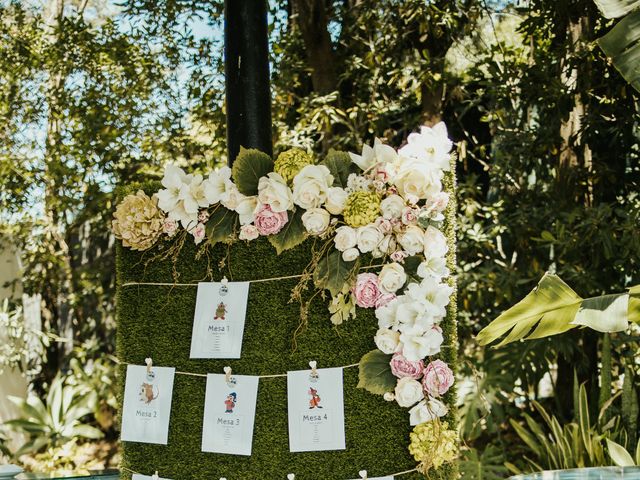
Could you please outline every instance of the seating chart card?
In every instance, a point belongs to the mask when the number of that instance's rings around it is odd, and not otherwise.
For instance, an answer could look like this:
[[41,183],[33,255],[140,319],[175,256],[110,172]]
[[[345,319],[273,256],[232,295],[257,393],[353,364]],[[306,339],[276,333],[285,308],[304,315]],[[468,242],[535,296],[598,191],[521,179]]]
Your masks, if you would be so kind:
[[121,439],[124,441],[159,444],[167,445],[168,433],[172,399],[175,369],[167,367],[153,367],[149,373],[145,366],[129,365],[127,369],[122,416]]
[[317,369],[317,376],[310,370],[287,372],[289,438],[290,452],[296,452],[335,450],[342,450],[346,449],[344,418],[343,373],[342,368]]
[[191,345],[190,358],[240,358],[250,282],[200,282],[198,286]]
[[207,379],[203,426],[202,451],[236,455],[251,455],[259,377],[251,376],[233,375],[228,382],[225,374],[208,374]]

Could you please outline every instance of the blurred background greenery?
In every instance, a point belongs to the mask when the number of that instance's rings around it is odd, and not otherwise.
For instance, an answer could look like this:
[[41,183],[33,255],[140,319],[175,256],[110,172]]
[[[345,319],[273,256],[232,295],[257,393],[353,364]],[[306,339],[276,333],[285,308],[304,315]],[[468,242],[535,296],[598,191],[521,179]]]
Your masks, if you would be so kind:
[[[638,440],[639,330],[608,336],[589,331],[573,331],[548,339],[520,342],[498,349],[480,348],[472,337],[493,318],[524,296],[547,270],[555,271],[584,297],[620,291],[640,282],[640,183],[638,94],[624,80],[594,42],[612,27],[590,0],[271,0],[270,17],[273,135],[277,151],[293,145],[325,153],[330,147],[355,151],[378,136],[395,146],[418,126],[444,120],[457,144],[459,192],[459,284],[461,357],[462,467],[464,478],[502,478],[515,471],[612,464],[604,444],[607,437],[634,451]],[[35,470],[75,470],[117,463],[117,422],[114,395],[114,240],[108,229],[117,185],[158,178],[166,162],[203,170],[226,163],[222,21],[223,2],[192,0],[0,0],[0,230],[4,263],[17,265],[16,274],[5,274],[2,296],[8,298],[0,310],[0,389],[15,396],[0,405],[0,453]]]

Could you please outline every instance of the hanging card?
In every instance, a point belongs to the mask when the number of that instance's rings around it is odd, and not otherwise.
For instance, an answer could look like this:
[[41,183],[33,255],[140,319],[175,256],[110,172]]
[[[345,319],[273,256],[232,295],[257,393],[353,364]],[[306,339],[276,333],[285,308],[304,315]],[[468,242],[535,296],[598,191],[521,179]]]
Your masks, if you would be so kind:
[[[394,480],[394,477],[392,476],[387,476],[383,477],[367,477],[367,480]],[[352,479],[355,480],[362,480],[361,478],[359,479]]]
[[153,367],[150,374],[145,366],[129,365],[127,369],[122,416],[121,439],[125,441],[161,444],[167,444],[175,369],[167,367]]
[[233,375],[228,383],[226,376],[221,374],[208,374],[207,379],[203,426],[202,451],[236,455],[251,455],[259,377],[251,376]]
[[343,372],[342,368],[317,369],[318,376],[313,376],[311,370],[287,372],[289,439],[291,452],[342,450],[346,449],[345,442],[343,384]]
[[249,282],[200,282],[198,286],[191,345],[190,358],[240,358],[248,298]]

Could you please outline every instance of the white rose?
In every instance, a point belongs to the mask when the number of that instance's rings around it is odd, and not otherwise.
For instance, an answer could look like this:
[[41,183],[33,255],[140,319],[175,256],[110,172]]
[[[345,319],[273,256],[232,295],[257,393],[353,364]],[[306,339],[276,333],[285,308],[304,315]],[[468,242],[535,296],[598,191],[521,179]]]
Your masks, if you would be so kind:
[[349,226],[342,226],[336,229],[336,234],[334,238],[334,241],[336,249],[342,252],[357,245],[357,240],[358,236],[356,230]]
[[293,200],[295,204],[306,210],[319,207],[324,203],[327,197],[327,193],[333,182],[333,177],[327,167],[322,165],[307,165],[296,175],[293,181]]
[[420,227],[412,225],[407,227],[403,232],[397,235],[397,241],[409,255],[415,255],[424,250],[424,232]]
[[413,196],[419,199],[423,199],[436,194],[442,190],[441,179],[442,174],[440,170],[426,163],[415,160],[407,159],[402,159],[397,175],[394,179],[394,183],[401,195],[405,198]]
[[409,411],[410,417],[410,425],[415,426],[419,424],[431,421],[444,416],[448,413],[448,407],[438,399],[430,398],[427,400],[423,400],[416,405]]
[[448,250],[447,240],[444,234],[440,230],[430,225],[424,233],[423,244],[425,257],[429,258],[440,257],[444,257]]
[[436,327],[430,329],[425,332],[420,328],[416,326],[406,329],[400,336],[400,341],[402,344],[402,353],[404,357],[411,361],[418,361],[428,356],[436,354],[440,352],[440,347],[443,341],[442,331]]
[[242,198],[241,198],[236,207],[235,210],[239,215],[240,225],[246,225],[252,223],[254,219],[254,213],[258,205],[257,196],[247,196]]
[[306,211],[302,216],[302,221],[305,228],[311,235],[319,235],[326,231],[327,227],[329,226],[330,218],[329,212],[321,208],[314,208]]
[[259,231],[255,225],[249,224],[247,225],[243,225],[240,230],[239,237],[240,240],[245,240],[250,241],[255,239],[259,237]]
[[358,258],[360,254],[359,250],[357,248],[353,247],[349,248],[342,252],[342,257],[344,261],[349,262],[353,261]]
[[327,198],[324,206],[331,214],[336,215],[340,214],[343,212],[346,202],[348,195],[347,191],[339,187],[332,187],[327,190]]
[[395,388],[395,399],[400,406],[407,408],[412,406],[424,398],[424,393],[422,385],[420,382],[410,377],[404,377],[399,379]]
[[358,229],[357,234],[357,245],[360,252],[365,253],[372,252],[383,239],[383,234],[379,231],[375,225],[367,225]]
[[293,200],[292,193],[282,176],[275,172],[271,172],[265,177],[261,177],[258,184],[258,199],[261,204],[265,204],[270,206],[272,211],[280,213],[289,210],[293,209]]
[[386,354],[390,354],[395,353],[398,349],[399,345],[399,341],[400,333],[390,330],[386,328],[382,328],[377,331],[375,336],[374,341],[377,347],[381,351]]
[[407,279],[407,276],[402,265],[395,263],[386,264],[381,270],[378,276],[378,282],[381,290],[387,293],[394,293],[404,285]]
[[387,197],[381,201],[380,207],[383,217],[388,220],[394,219],[400,217],[405,206],[405,201],[398,195],[394,194]]

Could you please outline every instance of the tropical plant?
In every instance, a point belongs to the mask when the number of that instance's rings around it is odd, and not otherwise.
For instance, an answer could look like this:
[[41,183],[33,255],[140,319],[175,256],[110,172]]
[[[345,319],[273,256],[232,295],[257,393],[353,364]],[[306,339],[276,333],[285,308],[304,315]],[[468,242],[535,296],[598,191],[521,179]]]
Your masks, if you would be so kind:
[[[527,413],[523,415],[526,426],[513,419],[510,420],[511,425],[528,448],[528,453],[524,456],[529,468],[533,471],[568,469],[612,465],[612,460],[607,449],[606,439],[621,439],[626,443],[626,433],[621,423],[620,417],[615,416],[607,421],[605,413],[610,407],[612,402],[608,402],[600,411],[595,422],[590,419],[588,399],[585,387],[583,383],[575,394],[575,420],[562,425],[555,415],[550,415],[540,403],[534,401],[533,406],[542,419],[541,423]],[[515,473],[521,473],[520,468],[508,462],[507,467]]]
[[8,397],[11,401],[20,408],[20,417],[3,423],[7,428],[27,435],[28,441],[15,452],[16,457],[26,453],[35,453],[41,450],[46,446],[56,446],[77,437],[91,439],[97,439],[102,438],[103,434],[99,429],[85,422],[95,409],[96,396],[95,392],[87,392],[76,386],[68,384],[62,376],[58,375],[53,379],[44,402],[35,395],[30,395],[26,400],[18,397]]
[[2,342],[0,346],[0,374],[6,369],[16,369],[24,373],[31,374],[37,371],[37,361],[48,344],[51,337],[38,330],[28,327],[25,323],[21,308],[10,308],[9,300],[5,299],[0,305],[0,332],[2,332]]
[[496,480],[505,478],[509,470],[504,464],[505,459],[504,454],[499,448],[494,445],[489,445],[481,452],[474,448],[463,448],[461,452],[460,467],[461,477],[468,480]]
[[638,443],[635,453],[635,458],[621,445],[607,438],[606,440],[609,455],[615,464],[622,467],[633,466],[640,466],[640,443]]
[[630,287],[627,293],[606,295],[583,299],[555,274],[546,273],[533,291],[515,305],[504,312],[476,335],[480,345],[486,345],[509,333],[497,346],[502,346],[521,339],[537,339],[562,333],[579,326],[587,326],[599,332],[615,332],[627,330],[630,322],[640,323],[640,285]]
[[640,52],[640,0],[594,0],[599,9],[607,19],[622,18],[607,34],[597,41],[600,46],[621,74],[636,90],[640,90],[640,64],[637,59]]

